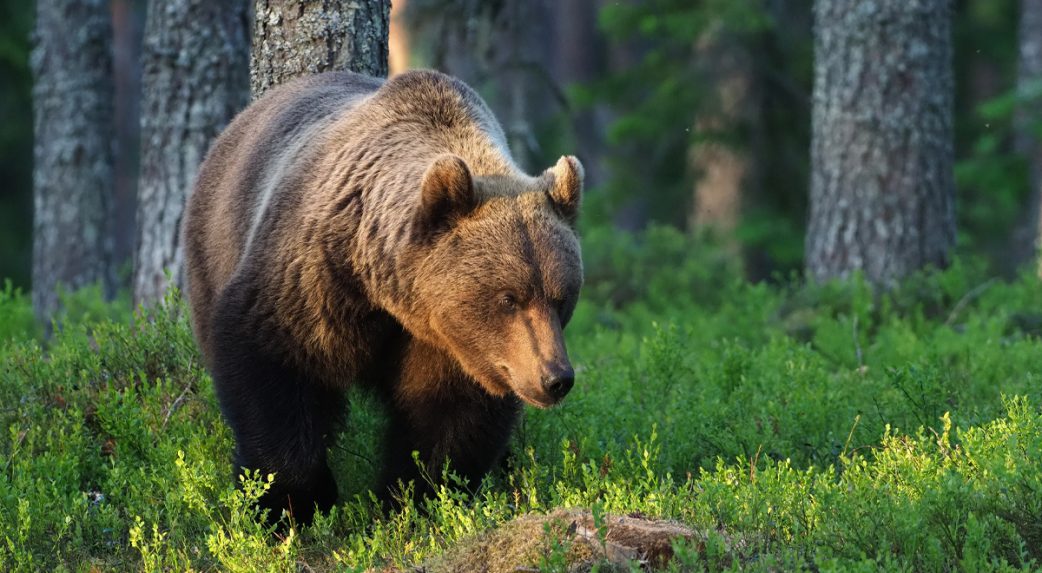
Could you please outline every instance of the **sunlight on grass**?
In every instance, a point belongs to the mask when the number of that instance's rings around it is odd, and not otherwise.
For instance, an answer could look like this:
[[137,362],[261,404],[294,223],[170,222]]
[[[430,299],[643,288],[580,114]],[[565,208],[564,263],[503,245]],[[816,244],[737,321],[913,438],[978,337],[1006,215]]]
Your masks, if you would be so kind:
[[[587,245],[587,263],[597,275],[568,330],[571,352],[580,370],[576,388],[560,408],[526,411],[505,464],[472,495],[444,486],[424,505],[384,515],[368,490],[375,480],[383,415],[375,398],[353,391],[349,429],[331,451],[343,502],[310,527],[270,530],[260,523],[252,502],[269,483],[269,476],[251,475],[238,490],[230,472],[231,441],[193,341],[184,307],[175,293],[159,308],[129,319],[99,311],[66,323],[44,349],[30,326],[3,330],[0,406],[0,570],[293,570],[305,564],[315,570],[403,569],[426,562],[430,570],[453,569],[453,556],[510,543],[508,532],[521,531],[538,558],[525,567],[562,571],[577,559],[567,548],[570,532],[515,518],[593,507],[596,515],[672,520],[697,533],[674,549],[673,570],[785,570],[812,565],[820,570],[898,569],[935,570],[1035,569],[1042,561],[1042,344],[1042,291],[1032,277],[973,290],[985,282],[971,265],[917,277],[887,296],[877,297],[859,282],[815,286],[749,285],[705,246],[663,230],[638,242]],[[24,317],[29,301],[8,291],[0,297],[0,317]],[[641,280],[634,282],[630,271],[654,256],[661,262]]]

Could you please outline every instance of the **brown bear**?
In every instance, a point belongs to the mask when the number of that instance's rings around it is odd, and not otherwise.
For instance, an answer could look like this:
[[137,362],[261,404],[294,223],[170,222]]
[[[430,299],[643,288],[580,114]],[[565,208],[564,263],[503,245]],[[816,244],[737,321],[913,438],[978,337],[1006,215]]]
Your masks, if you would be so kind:
[[426,487],[411,452],[436,476],[445,460],[467,481],[479,480],[503,454],[523,401],[541,408],[558,403],[572,387],[574,378],[561,333],[575,307],[584,274],[575,227],[584,173],[575,157],[565,157],[538,177],[524,174],[512,160],[501,127],[480,97],[461,81],[434,71],[413,71],[385,81],[343,71],[304,77],[272,90],[235,118],[209,151],[188,204],[182,233],[194,332],[215,385],[219,405],[235,439],[234,467],[276,473],[275,485],[261,501],[276,520],[285,508],[303,522],[334,504],[338,493],[325,453],[346,410],[343,394],[350,383],[370,385],[386,402],[391,416],[379,493],[389,500],[399,483],[415,479],[418,493]]

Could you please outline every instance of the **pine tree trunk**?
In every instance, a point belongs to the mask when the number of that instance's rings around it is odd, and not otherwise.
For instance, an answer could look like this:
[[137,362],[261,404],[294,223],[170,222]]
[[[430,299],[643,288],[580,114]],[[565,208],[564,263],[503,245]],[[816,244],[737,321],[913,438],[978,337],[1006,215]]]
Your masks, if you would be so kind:
[[249,5],[247,0],[212,1],[208,0],[163,0],[151,2],[147,16],[143,54],[142,149],[137,222],[138,229],[134,281],[134,301],[148,303],[161,299],[168,285],[165,273],[169,272],[173,283],[182,286],[182,250],[179,241],[179,229],[184,205],[199,166],[211,142],[238,111],[249,102]]
[[552,72],[556,29],[547,24],[553,20],[550,1],[542,0],[507,0],[504,4],[506,11],[497,36],[506,40],[509,46],[504,67],[492,70],[489,79],[493,85],[503,84],[508,107],[501,116],[513,156],[520,166],[531,171],[545,168],[544,163],[552,160],[541,146],[537,133],[561,107],[562,101],[554,97],[558,86],[553,85]]
[[389,70],[389,75],[394,75],[409,70],[411,57],[410,46],[410,30],[405,21],[404,14],[407,7],[407,0],[394,0],[391,7],[388,42],[389,48],[388,52]]
[[[1030,192],[1028,209],[1024,220],[1014,238],[1016,242],[1012,251],[1020,264],[1038,257],[1039,240],[1042,235],[1042,161],[1042,144],[1034,131],[1042,117],[1037,110],[1042,100],[1042,0],[1021,0],[1019,39],[1018,89],[1025,101],[1018,115],[1016,140],[1017,150],[1028,162],[1029,185]],[[1042,278],[1042,261],[1038,261],[1038,274]]]
[[[136,256],[135,249],[137,238],[137,198],[140,173],[140,142],[142,87],[142,48],[147,9],[140,0],[110,0],[113,25],[113,61],[115,145],[114,178],[112,202],[113,206],[108,225],[108,233],[113,242],[113,260],[117,270],[127,261],[133,263]],[[128,278],[127,286],[132,288],[133,276]]]
[[813,102],[812,165],[809,224],[806,242],[806,262],[809,273],[819,279],[845,276],[860,269],[871,283],[884,287],[927,265],[946,266],[955,238],[953,162],[953,89],[950,0],[878,0],[856,4],[843,0],[816,0],[815,5],[815,84]]
[[754,182],[748,142],[727,142],[728,135],[749,132],[756,119],[756,107],[752,59],[740,38],[729,32],[719,23],[710,27],[695,47],[702,75],[712,87],[712,106],[697,118],[694,130],[700,141],[691,147],[690,160],[697,177],[690,226],[696,230],[711,229],[723,235],[727,247],[734,253],[740,249],[733,235],[739,222],[744,192]]
[[[555,82],[554,71],[562,63],[555,48],[557,28],[551,25],[560,6],[546,0],[499,0],[495,2],[418,2],[420,9],[409,16],[414,22],[421,22],[430,38],[432,66],[461,79],[480,92],[503,127],[513,158],[524,169],[533,170],[545,168],[544,162],[553,161],[540,146],[536,134],[563,108],[563,91]],[[567,41],[578,42],[581,38],[569,37]]]
[[[566,89],[571,85],[592,83],[605,72],[605,61],[606,43],[602,32],[598,29],[597,22],[600,0],[560,0],[553,4],[555,10],[553,17],[556,21],[555,42],[551,60],[554,64],[555,77],[559,85]],[[604,103],[597,106],[583,106],[568,110],[576,140],[575,154],[581,159],[585,172],[584,182],[587,188],[595,187],[605,179],[604,134],[607,130],[609,110]]]
[[256,0],[251,69],[251,86],[253,98],[258,98],[269,88],[301,75],[335,70],[360,72],[380,78],[388,74],[388,38],[390,19],[390,0]]
[[111,243],[106,232],[113,181],[113,129],[112,32],[108,2],[104,0],[38,0],[36,10],[36,24],[31,62],[34,76],[34,201],[33,304],[38,317],[47,321],[58,308],[57,288],[59,284],[70,290],[100,281],[109,294],[112,288]]

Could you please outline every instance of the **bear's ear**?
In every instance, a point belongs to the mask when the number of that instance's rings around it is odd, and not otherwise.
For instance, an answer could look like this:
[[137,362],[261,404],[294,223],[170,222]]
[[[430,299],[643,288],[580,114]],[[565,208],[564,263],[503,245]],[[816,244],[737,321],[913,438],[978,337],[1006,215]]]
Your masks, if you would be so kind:
[[583,188],[584,170],[578,159],[573,156],[563,156],[553,168],[547,170],[544,176],[550,179],[547,193],[551,202],[562,215],[568,223],[574,225],[578,215]]
[[421,235],[428,236],[433,233],[451,226],[456,220],[470,212],[477,204],[472,175],[464,160],[454,154],[441,154],[433,161],[424,174],[421,186],[421,203],[417,216],[416,224]]

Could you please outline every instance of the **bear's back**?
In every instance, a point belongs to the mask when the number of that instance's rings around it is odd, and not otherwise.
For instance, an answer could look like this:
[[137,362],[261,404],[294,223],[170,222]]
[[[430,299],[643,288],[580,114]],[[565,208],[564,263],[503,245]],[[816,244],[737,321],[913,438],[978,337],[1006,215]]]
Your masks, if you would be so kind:
[[334,72],[303,77],[274,88],[237,116],[213,144],[200,168],[193,192],[188,201],[183,229],[187,286],[197,333],[204,347],[209,331],[208,319],[217,296],[231,278],[251,242],[258,238],[257,230],[272,203],[282,200],[283,190],[305,174],[303,167],[320,148],[308,144],[317,138],[325,127],[380,87],[382,80],[348,72]]

